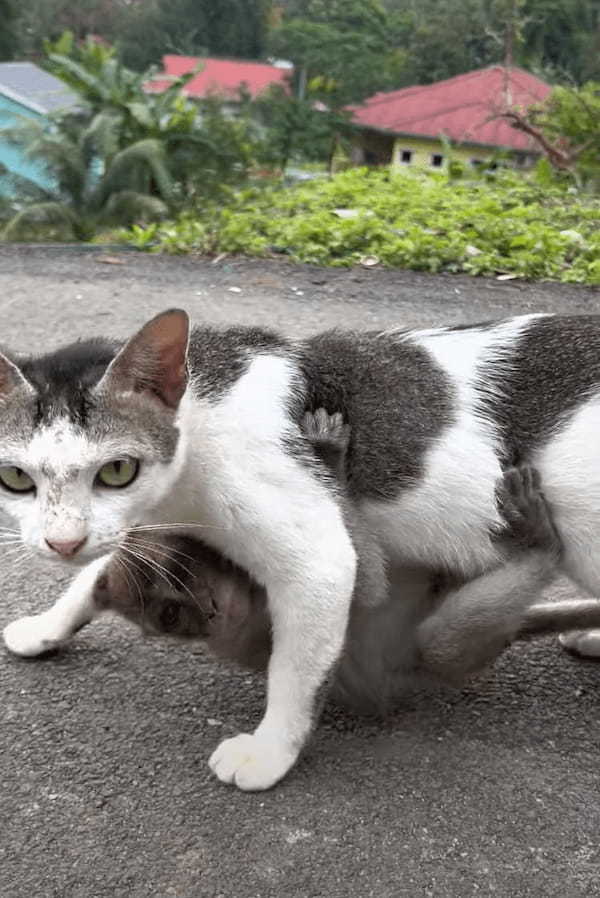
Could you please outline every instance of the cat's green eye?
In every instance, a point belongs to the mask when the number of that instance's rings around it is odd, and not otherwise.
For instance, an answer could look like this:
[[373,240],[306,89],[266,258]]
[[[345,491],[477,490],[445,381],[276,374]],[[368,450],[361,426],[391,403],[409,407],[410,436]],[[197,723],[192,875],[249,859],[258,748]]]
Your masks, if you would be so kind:
[[0,482],[5,489],[11,492],[18,493],[27,493],[35,490],[35,484],[32,478],[24,471],[20,468],[15,466],[2,466],[0,469]]
[[98,472],[97,477],[97,481],[99,485],[112,488],[120,488],[125,487],[132,483],[138,473],[139,467],[139,463],[137,459],[127,458],[121,458],[113,461],[104,465]]

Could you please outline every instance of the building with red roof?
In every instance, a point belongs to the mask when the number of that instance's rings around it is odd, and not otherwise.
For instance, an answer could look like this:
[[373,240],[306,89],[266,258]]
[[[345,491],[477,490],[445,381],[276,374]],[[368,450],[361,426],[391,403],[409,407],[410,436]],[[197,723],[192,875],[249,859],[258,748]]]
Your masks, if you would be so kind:
[[524,109],[545,99],[552,89],[548,84],[520,68],[495,65],[428,85],[409,87],[395,91],[375,94],[359,106],[352,107],[353,122],[361,129],[355,145],[354,161],[372,164],[410,165],[416,163],[442,168],[446,161],[445,140],[453,145],[453,155],[475,164],[487,160],[500,150],[512,152],[517,164],[526,165],[539,156],[539,149],[530,136],[512,127],[500,114],[516,107]]
[[253,99],[274,84],[287,85],[292,69],[291,64],[283,62],[275,64],[203,57],[192,57],[167,54],[163,56],[163,72],[158,73],[145,87],[145,91],[159,93],[167,89],[175,79],[191,72],[201,64],[201,70],[183,87],[183,93],[192,98],[201,98],[213,94],[229,99],[233,102],[238,101],[240,90],[246,91]]

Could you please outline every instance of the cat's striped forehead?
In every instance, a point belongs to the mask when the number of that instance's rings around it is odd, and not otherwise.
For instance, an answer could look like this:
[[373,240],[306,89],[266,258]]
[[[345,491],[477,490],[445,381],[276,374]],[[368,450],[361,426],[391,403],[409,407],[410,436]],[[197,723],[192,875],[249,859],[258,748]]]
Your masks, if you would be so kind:
[[0,419],[0,457],[8,464],[26,463],[38,471],[47,470],[50,475],[73,468],[106,462],[123,455],[141,456],[164,462],[170,461],[175,453],[179,435],[172,414],[151,397],[98,387],[118,349],[118,344],[103,340],[89,340],[78,342],[41,356],[14,360],[28,385],[28,390],[15,390],[4,399]]
[[[35,426],[53,426],[58,421],[69,422],[78,427],[85,428],[96,402],[93,395],[93,389],[99,382],[116,353],[118,348],[117,344],[102,340],[88,340],[77,342],[51,353],[19,362],[20,370],[36,391]],[[57,433],[66,433],[64,423],[57,427]]]

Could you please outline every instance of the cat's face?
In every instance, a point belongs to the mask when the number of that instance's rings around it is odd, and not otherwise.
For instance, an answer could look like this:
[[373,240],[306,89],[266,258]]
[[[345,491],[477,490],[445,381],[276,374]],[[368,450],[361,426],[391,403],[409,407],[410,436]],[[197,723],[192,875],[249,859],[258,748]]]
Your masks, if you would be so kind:
[[107,344],[88,341],[40,358],[15,363],[0,355],[0,507],[18,526],[23,544],[50,558],[83,563],[116,547],[127,529],[144,521],[145,514],[174,486],[180,472],[182,456],[177,419],[178,406],[186,385],[187,316],[175,311],[155,318],[118,352]]

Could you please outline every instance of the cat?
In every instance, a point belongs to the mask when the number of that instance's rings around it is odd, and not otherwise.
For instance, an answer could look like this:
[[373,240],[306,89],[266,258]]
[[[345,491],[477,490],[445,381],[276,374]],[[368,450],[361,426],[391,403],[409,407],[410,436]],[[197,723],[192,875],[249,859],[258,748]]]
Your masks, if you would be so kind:
[[[566,609],[574,626],[585,626],[590,620],[600,626],[600,602],[592,600],[581,615],[581,602],[563,602],[557,612],[552,602],[516,609],[489,606],[488,577],[482,576],[472,601],[465,606],[443,603],[452,590],[446,579],[432,577],[428,588],[429,596],[419,596],[420,619],[406,603],[406,594],[386,597],[382,618],[396,617],[398,635],[390,644],[391,652],[382,665],[381,640],[369,639],[373,605],[361,591],[360,580],[355,589],[345,650],[337,664],[331,692],[335,700],[362,712],[383,712],[406,684],[418,676],[440,679],[456,685],[489,663],[514,639],[559,632],[564,628]],[[214,655],[254,670],[266,670],[271,649],[270,621],[266,593],[250,576],[203,542],[167,530],[147,535],[144,539],[128,536],[96,583],[93,598],[99,610],[117,612],[140,626],[146,635],[203,640]],[[496,491],[506,527],[496,536],[508,564],[531,561],[531,549],[545,554],[550,571],[560,556],[560,541],[542,494],[538,473],[525,465],[506,471]],[[321,459],[342,486],[346,486],[345,459],[351,432],[339,413],[330,415],[322,409],[305,415],[301,427]],[[356,510],[348,503],[345,513],[351,530],[356,529]],[[538,585],[538,562],[533,561],[534,582]],[[357,561],[369,563],[371,556],[362,557],[359,549]]]
[[[44,613],[13,622],[4,630],[5,645],[16,654],[33,656],[62,641],[93,616],[93,586],[124,534],[136,527],[180,526],[184,534],[199,535],[266,588],[273,631],[265,715],[254,732],[223,741],[208,761],[217,778],[246,790],[269,788],[291,769],[311,729],[317,695],[343,649],[356,575],[356,555],[335,484],[300,429],[303,413],[321,408],[341,412],[353,429],[347,455],[348,495],[387,566],[391,590],[409,589],[410,570],[441,570],[459,578],[454,601],[468,604],[480,576],[491,577],[492,606],[502,597],[515,604],[534,587],[530,564],[497,567],[500,555],[494,535],[502,522],[494,490],[503,467],[525,460],[539,469],[562,546],[559,568],[592,594],[600,589],[600,563],[593,549],[600,533],[600,465],[595,447],[600,418],[600,319],[593,316],[525,316],[494,323],[455,328],[358,334],[332,331],[296,343],[259,328],[189,329],[186,313],[172,309],[151,320],[125,344],[87,340],[35,359],[4,353],[0,359],[0,475],[2,508],[18,523],[23,544],[68,566],[89,562],[54,606]],[[541,564],[539,583],[547,579]]]

